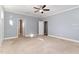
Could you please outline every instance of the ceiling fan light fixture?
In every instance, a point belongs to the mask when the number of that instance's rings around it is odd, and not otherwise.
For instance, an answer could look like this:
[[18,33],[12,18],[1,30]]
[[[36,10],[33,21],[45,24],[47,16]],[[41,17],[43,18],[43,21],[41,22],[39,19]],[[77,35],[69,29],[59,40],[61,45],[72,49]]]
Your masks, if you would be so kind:
[[34,11],[35,13],[38,12],[42,13],[43,15],[44,11],[50,11],[50,9],[46,9],[46,7],[45,9],[46,5],[40,5],[40,7],[35,7],[33,8],[38,10]]
[[43,10],[39,10],[39,12],[43,12]]

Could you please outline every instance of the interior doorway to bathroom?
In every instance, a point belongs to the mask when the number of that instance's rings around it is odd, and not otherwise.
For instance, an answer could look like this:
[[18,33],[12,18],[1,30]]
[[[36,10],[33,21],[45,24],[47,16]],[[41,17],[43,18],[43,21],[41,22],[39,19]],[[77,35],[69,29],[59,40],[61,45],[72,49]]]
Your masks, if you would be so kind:
[[24,37],[24,20],[20,19],[18,23],[18,37]]

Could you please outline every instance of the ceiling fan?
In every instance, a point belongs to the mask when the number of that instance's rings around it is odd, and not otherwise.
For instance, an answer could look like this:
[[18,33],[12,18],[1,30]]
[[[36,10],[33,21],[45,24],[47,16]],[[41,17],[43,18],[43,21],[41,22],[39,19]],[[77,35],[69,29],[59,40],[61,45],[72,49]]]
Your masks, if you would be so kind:
[[33,7],[33,8],[38,10],[34,11],[36,13],[37,12],[41,12],[43,15],[44,11],[50,11],[50,9],[45,9],[46,5],[39,5],[39,7]]

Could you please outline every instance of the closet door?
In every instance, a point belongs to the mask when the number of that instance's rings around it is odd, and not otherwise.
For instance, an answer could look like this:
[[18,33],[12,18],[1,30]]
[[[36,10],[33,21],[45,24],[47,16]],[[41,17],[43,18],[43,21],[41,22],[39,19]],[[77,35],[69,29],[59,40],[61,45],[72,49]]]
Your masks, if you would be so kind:
[[39,35],[44,35],[44,21],[39,21]]

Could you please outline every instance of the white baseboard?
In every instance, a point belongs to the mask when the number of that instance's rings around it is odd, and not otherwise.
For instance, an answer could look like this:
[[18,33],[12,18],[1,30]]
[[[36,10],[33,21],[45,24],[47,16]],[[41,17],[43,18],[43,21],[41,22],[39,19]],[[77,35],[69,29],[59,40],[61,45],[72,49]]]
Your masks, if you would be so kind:
[[52,35],[48,35],[48,36],[57,38],[65,40],[74,42],[79,43],[79,41],[74,39],[67,38],[59,36]]
[[19,38],[17,37],[7,37],[9,38],[4,38],[4,40],[12,39]]

